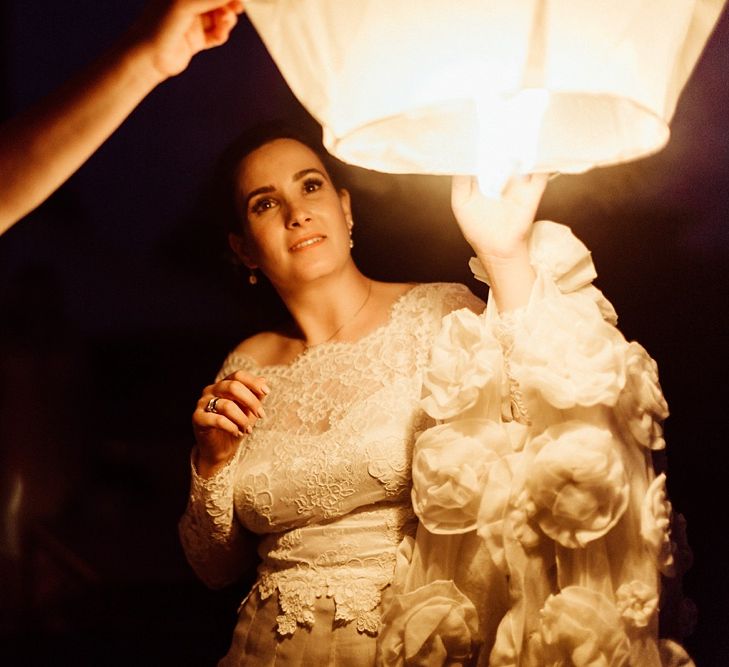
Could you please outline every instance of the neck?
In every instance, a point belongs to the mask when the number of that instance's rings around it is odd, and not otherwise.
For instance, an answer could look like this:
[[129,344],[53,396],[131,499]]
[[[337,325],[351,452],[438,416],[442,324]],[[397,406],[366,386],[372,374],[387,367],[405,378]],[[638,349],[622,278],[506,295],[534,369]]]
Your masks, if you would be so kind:
[[312,346],[331,340],[348,339],[361,321],[366,320],[366,312],[372,285],[370,280],[360,272],[354,264],[350,263],[339,272],[313,281],[300,288],[280,293],[282,298],[298,327],[305,347]]

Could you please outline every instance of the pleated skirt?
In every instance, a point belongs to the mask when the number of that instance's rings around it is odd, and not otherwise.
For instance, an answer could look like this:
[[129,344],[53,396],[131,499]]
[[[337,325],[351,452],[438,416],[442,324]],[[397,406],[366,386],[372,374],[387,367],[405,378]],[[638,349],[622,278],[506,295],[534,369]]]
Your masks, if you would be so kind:
[[322,666],[355,667],[374,667],[376,654],[376,637],[358,632],[354,623],[342,624],[334,621],[334,600],[324,597],[317,599],[315,609],[315,622],[311,628],[299,626],[291,636],[282,636],[277,633],[277,616],[281,613],[276,593],[265,600],[261,600],[258,590],[254,589],[241,606],[229,651],[217,667],[317,667]]

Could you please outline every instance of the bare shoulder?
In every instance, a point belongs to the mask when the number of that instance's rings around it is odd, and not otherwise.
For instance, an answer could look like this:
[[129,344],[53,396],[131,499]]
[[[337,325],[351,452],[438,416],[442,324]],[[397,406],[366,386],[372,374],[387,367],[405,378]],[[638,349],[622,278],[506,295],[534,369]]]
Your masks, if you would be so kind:
[[252,359],[260,366],[273,365],[281,363],[291,356],[292,348],[295,344],[296,340],[283,332],[273,331],[264,331],[245,339],[236,346],[234,353],[246,356]]
[[377,282],[373,281],[373,297],[383,305],[389,306],[417,285],[417,283],[403,283]]
[[261,350],[270,345],[270,339],[275,335],[273,332],[265,331],[253,335],[245,339],[238,344],[234,350],[234,353],[249,356],[256,359]]

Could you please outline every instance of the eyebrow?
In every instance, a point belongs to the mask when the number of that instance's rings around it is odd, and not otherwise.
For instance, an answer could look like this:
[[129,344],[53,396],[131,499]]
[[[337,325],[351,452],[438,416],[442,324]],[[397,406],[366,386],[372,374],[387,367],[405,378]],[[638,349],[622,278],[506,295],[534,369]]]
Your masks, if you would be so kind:
[[[275,191],[274,187],[270,185],[264,186],[255,189],[248,194],[245,199],[245,207],[247,208],[251,199],[256,196],[263,194],[267,194]],[[293,182],[300,180],[310,173],[318,173],[322,178],[326,178],[325,174],[321,172],[321,170],[314,168],[306,168],[295,173],[292,178]]]

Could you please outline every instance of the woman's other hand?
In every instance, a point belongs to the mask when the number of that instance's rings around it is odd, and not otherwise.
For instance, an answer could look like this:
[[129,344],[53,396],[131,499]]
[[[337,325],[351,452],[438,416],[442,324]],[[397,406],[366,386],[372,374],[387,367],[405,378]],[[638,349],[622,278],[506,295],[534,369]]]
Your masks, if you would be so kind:
[[236,372],[217,382],[204,388],[192,417],[193,429],[197,445],[196,465],[199,474],[204,477],[209,477],[222,467],[234,456],[241,438],[251,433],[256,422],[265,416],[263,401],[269,390],[264,378],[242,371]]
[[240,14],[244,12],[244,6],[241,0],[157,0],[150,3],[130,32],[129,38],[148,54],[152,68],[161,80],[181,73],[188,65],[193,56],[203,50],[218,46],[226,42]]
[[476,176],[453,176],[451,203],[454,214],[464,236],[475,252],[489,276],[492,291],[498,308],[500,312],[511,311],[527,304],[535,277],[535,273],[529,262],[528,243],[533,221],[548,179],[547,173],[513,177],[507,184],[500,198],[486,196],[479,190]]

